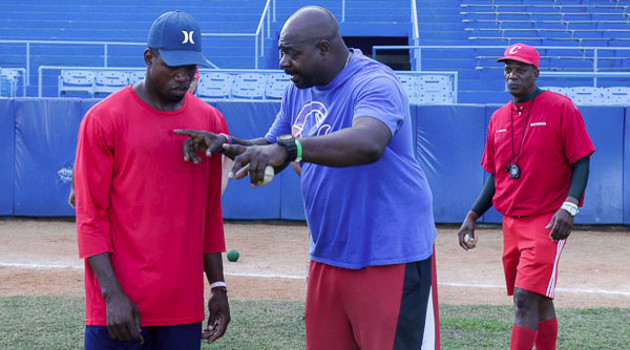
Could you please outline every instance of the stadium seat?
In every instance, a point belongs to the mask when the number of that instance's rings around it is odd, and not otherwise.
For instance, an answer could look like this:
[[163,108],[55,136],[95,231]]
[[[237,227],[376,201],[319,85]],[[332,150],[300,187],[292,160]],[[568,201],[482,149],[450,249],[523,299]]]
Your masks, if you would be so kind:
[[95,75],[94,97],[100,94],[109,94],[122,88],[129,84],[129,78],[128,73],[121,71],[98,71]]
[[566,96],[566,89],[568,88],[556,86],[547,86],[545,87],[540,87],[540,89],[557,93]]
[[452,93],[440,91],[427,91],[421,90],[418,102],[420,104],[453,104]]
[[[624,21],[599,21],[595,22],[599,28],[604,29],[630,29],[630,24],[628,21],[622,20]],[[630,13],[630,7],[628,10],[629,10]]]
[[9,69],[0,69],[0,96],[5,97],[16,97],[17,93],[18,83],[20,74],[18,71]]
[[630,105],[630,87],[610,87],[604,89],[604,93],[603,95],[605,103],[611,105]]
[[499,29],[531,29],[536,28],[535,24],[536,22],[535,21],[527,20],[504,20],[498,22],[499,26]]
[[605,31],[606,36],[611,38],[613,39],[622,38],[620,39],[626,38],[630,38],[630,30],[626,29],[627,30],[624,30],[606,29],[608,30],[602,30]]
[[58,97],[65,96],[70,92],[74,92],[83,94],[87,94],[91,97],[94,97],[95,75],[94,71],[84,70],[62,70],[60,75],[58,78]]
[[454,103],[452,83],[450,78],[448,76],[440,75],[420,75],[418,81],[419,103],[424,104],[449,104]]
[[258,99],[264,98],[266,81],[266,77],[265,74],[255,73],[241,73],[234,76],[231,93],[233,98]]
[[209,98],[226,99],[230,97],[230,94],[233,77],[231,74],[214,72],[209,73],[200,73],[200,78],[198,84],[196,93],[199,98]]
[[290,81],[290,76],[284,73],[271,73],[267,75],[267,81],[265,91],[265,98],[270,99],[280,99],[283,97],[284,91],[287,85]]
[[600,105],[604,104],[603,93],[602,88],[581,86],[579,87],[571,87],[566,89],[566,96],[572,99],[573,103],[576,105]]
[[410,102],[417,103],[419,99],[418,82],[418,76],[411,74],[406,74],[402,72],[395,72],[404,89],[408,96]]
[[127,72],[129,80],[129,84],[134,84],[144,79],[146,72],[147,71],[143,70],[141,71],[133,71]]

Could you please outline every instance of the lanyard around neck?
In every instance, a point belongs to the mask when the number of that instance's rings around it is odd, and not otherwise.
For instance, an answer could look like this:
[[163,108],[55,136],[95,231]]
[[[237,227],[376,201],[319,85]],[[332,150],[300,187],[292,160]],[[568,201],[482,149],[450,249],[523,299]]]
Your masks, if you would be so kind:
[[518,153],[516,156],[516,163],[514,160],[515,154],[514,145],[514,141],[513,118],[513,111],[516,107],[512,100],[511,102],[514,107],[510,109],[511,113],[510,112],[511,130],[511,135],[512,157],[512,163],[517,165],[520,158],[520,155],[525,134],[525,132],[529,116],[530,113],[534,104],[536,98],[535,96],[530,105],[530,107],[526,116],[525,122],[524,124],[523,131],[520,144],[519,147]]

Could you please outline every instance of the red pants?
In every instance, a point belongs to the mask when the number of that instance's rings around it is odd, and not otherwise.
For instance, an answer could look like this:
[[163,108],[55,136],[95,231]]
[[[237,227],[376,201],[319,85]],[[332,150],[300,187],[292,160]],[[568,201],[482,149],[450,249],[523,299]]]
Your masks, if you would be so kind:
[[432,290],[434,271],[431,257],[426,260],[404,264],[381,266],[372,266],[357,270],[345,269],[311,261],[308,280],[305,317],[306,327],[306,344],[308,350],[329,350],[370,349],[379,350],[404,348],[427,349],[439,349],[439,331],[437,315],[437,296]]
[[554,212],[537,216],[521,218],[503,216],[503,228],[504,242],[503,263],[508,295],[513,295],[514,287],[519,288],[543,295],[553,300],[556,285],[559,259],[565,244],[565,239],[554,243],[549,236],[551,229],[545,228],[554,214]]

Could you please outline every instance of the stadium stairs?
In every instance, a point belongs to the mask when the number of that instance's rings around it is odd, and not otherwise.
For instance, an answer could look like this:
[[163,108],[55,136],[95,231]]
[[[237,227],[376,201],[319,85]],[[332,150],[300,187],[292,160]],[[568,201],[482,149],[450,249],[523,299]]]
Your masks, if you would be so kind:
[[[603,46],[612,50],[599,51],[598,70],[605,72],[628,72],[630,68],[630,51],[614,50],[615,47],[630,47],[630,6],[614,0],[503,0],[417,0],[419,45],[459,46],[468,45],[475,47],[464,49],[423,49],[421,67],[422,71],[457,71],[459,75],[459,103],[503,102],[510,96],[505,90],[500,64],[496,62],[505,47],[518,41],[537,46],[561,46],[572,50],[541,50],[541,70],[586,72],[593,69],[594,51],[581,49],[587,46]],[[403,44],[412,45],[410,2],[406,0],[346,0],[344,9],[340,0],[305,1],[276,0],[276,18],[270,18],[270,30],[264,37],[259,57],[254,59],[255,41],[253,36],[243,36],[255,32],[265,4],[265,0],[193,0],[177,3],[165,0],[140,3],[123,0],[96,0],[89,3],[77,0],[4,0],[0,21],[0,40],[56,40],[146,42],[146,33],[152,21],[162,12],[178,9],[192,13],[201,25],[204,35],[204,52],[212,62],[221,68],[237,69],[254,68],[256,59],[261,69],[278,69],[277,41],[282,25],[289,15],[302,6],[316,4],[330,9],[340,22],[340,28],[345,38],[378,37],[402,37],[408,39]],[[32,44],[30,48],[30,77],[27,95],[37,96],[37,68],[42,65],[53,66],[104,66],[103,45],[88,46]],[[108,67],[143,67],[142,46],[123,46],[109,45],[108,50]],[[25,68],[25,44],[0,44],[0,64],[3,68]],[[545,78],[544,85],[555,86],[592,85],[592,79],[555,78]],[[44,77],[44,96],[56,96],[56,71]],[[599,86],[630,86],[629,79],[598,79]],[[237,36],[221,36],[227,33],[241,34]],[[495,44],[500,48],[486,48]]]
[[[264,0],[241,0],[237,1],[219,0],[208,1],[194,0],[179,2],[156,0],[149,2],[132,2],[125,0],[96,0],[88,2],[77,0],[54,1],[50,0],[3,0],[3,10],[0,14],[0,40],[32,40],[127,42],[146,43],[146,35],[153,20],[163,12],[179,9],[193,14],[200,24],[203,33],[254,33],[265,4]],[[30,44],[31,73],[27,95],[37,97],[37,72],[39,66],[71,66],[102,67],[104,62],[103,45],[90,45]],[[254,55],[254,37],[213,36],[204,38],[204,52],[213,63],[223,68],[251,68]],[[125,46],[109,45],[108,50],[108,67],[144,67],[143,55],[144,46]],[[0,44],[0,65],[4,68],[17,67],[26,68],[25,43]],[[44,96],[56,96],[57,72],[44,78]]]
[[[541,55],[540,72],[593,72],[597,60],[597,72],[630,72],[630,50],[623,50],[614,48],[630,48],[630,13],[628,4],[621,1],[611,0],[507,0],[503,1],[483,0],[448,1],[459,4],[461,17],[460,21],[464,24],[468,44],[478,47],[465,56],[475,58],[474,70],[460,70],[460,102],[501,102],[510,97],[505,90],[501,72],[502,65],[495,60],[502,55],[502,49],[484,49],[483,45],[499,45],[504,47],[520,42],[537,47],[547,46],[562,47],[562,49],[539,49]],[[539,86],[559,86],[568,87],[593,86],[593,78],[583,77],[541,76],[538,81]],[[601,87],[630,86],[630,79],[626,77],[617,77],[605,78],[599,77],[596,84]],[[600,47],[596,56],[595,51],[586,47]]]

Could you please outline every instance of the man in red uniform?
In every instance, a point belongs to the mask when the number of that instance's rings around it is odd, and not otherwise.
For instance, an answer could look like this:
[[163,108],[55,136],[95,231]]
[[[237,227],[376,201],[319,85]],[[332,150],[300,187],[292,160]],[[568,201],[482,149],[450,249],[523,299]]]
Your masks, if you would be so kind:
[[[225,249],[221,204],[221,154],[198,166],[181,161],[181,144],[184,138],[173,134],[172,129],[195,128],[221,133],[228,133],[224,118],[217,110],[187,92],[198,65],[208,66],[208,62],[202,53],[200,29],[193,17],[185,12],[167,12],[155,20],[149,32],[148,47],[143,54],[148,70],[144,80],[115,92],[88,111],[80,126],[75,167],[77,230],[80,257],[85,259],[86,315],[85,349],[200,349],[201,337],[212,342],[223,335],[231,318],[223,274],[221,254]],[[208,328],[201,335],[204,316],[204,270],[210,285]]]
[[503,262],[508,295],[513,295],[515,310],[510,349],[532,349],[535,343],[537,350],[555,349],[558,327],[553,301],[560,255],[572,228],[574,218],[582,201],[588,177],[590,155],[595,151],[580,113],[569,98],[552,92],[539,89],[536,84],[540,56],[535,48],[519,43],[508,47],[500,61],[505,63],[504,76],[513,99],[494,113],[488,127],[486,146],[481,165],[490,174],[479,197],[465,218],[458,233],[459,245],[466,250],[474,248],[477,242],[474,232],[476,220],[493,205],[503,216],[504,251]]

